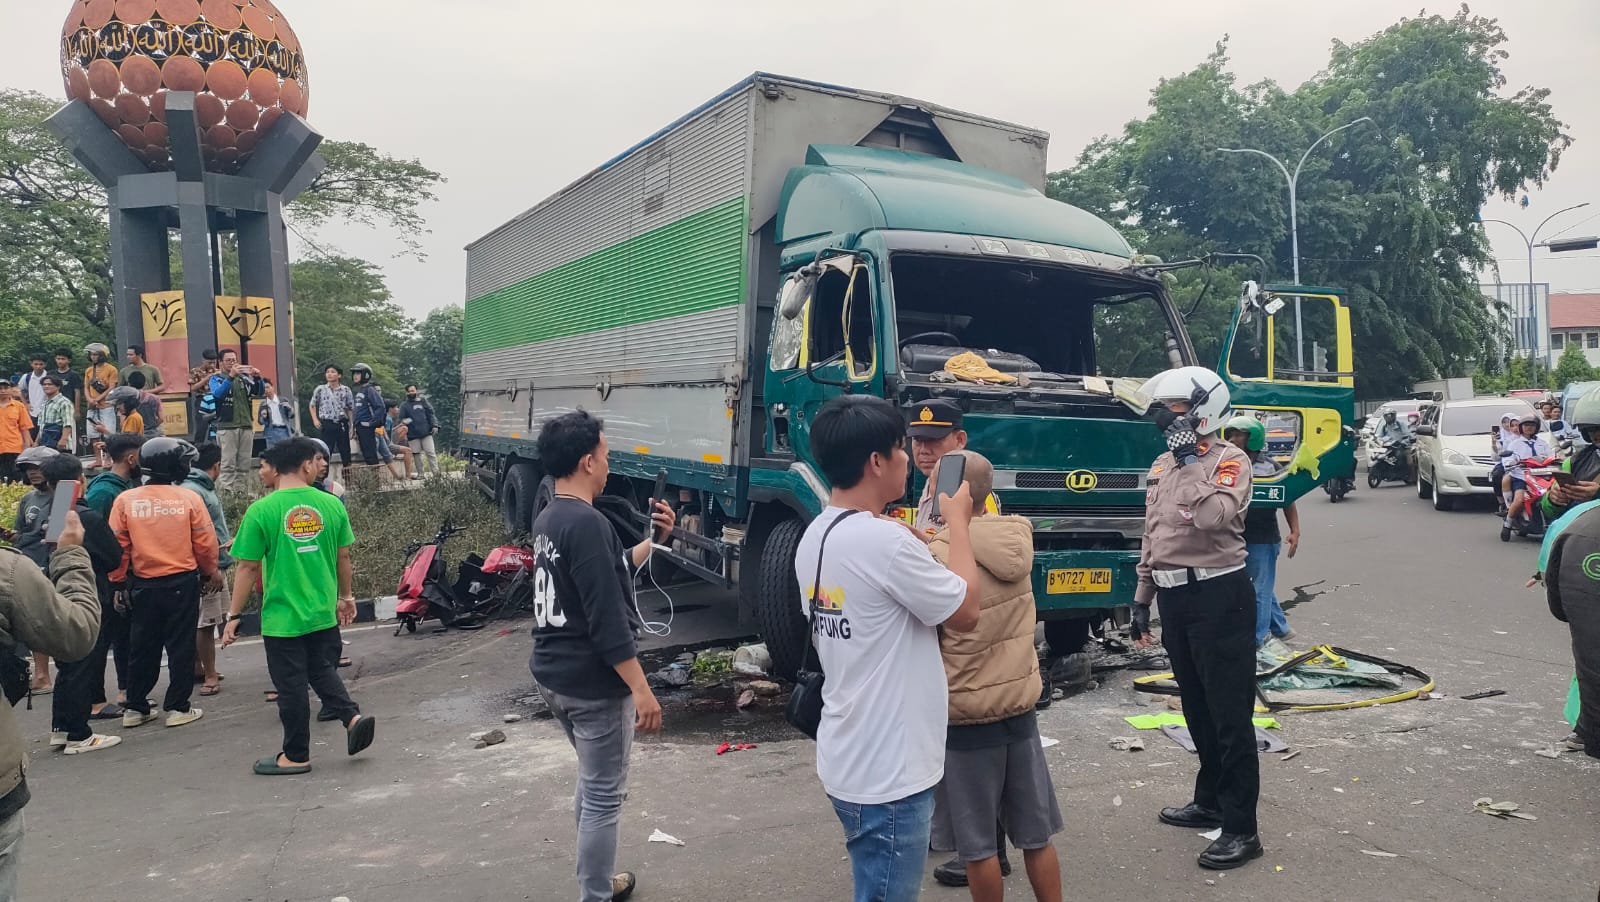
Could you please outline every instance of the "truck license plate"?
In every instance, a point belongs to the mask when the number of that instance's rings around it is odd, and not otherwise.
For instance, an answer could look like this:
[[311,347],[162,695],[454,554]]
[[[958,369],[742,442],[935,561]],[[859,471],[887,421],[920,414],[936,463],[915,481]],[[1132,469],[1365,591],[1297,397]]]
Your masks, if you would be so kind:
[[1112,583],[1112,571],[1108,568],[1073,568],[1071,569],[1052,569],[1047,572],[1047,594],[1110,593]]

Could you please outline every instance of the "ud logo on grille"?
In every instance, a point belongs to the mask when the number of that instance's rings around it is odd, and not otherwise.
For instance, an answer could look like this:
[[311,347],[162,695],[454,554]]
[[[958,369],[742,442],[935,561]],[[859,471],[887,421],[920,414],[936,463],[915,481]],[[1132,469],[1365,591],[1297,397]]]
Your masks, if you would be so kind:
[[1098,482],[1098,478],[1094,472],[1080,469],[1068,473],[1065,480],[1067,488],[1072,491],[1081,493],[1093,490]]

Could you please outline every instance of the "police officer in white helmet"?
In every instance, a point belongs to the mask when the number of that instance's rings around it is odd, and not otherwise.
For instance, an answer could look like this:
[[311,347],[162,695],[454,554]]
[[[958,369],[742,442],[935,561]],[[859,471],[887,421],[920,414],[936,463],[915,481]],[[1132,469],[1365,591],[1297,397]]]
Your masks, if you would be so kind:
[[1164,644],[1180,689],[1183,708],[1201,762],[1192,802],[1180,808],[1164,808],[1158,818],[1169,825],[1204,830],[1220,827],[1223,834],[1198,856],[1201,867],[1220,870],[1238,867],[1263,854],[1256,822],[1259,774],[1252,720],[1255,695],[1254,593],[1245,566],[1244,517],[1251,493],[1251,463],[1246,454],[1218,436],[1229,413],[1229,391],[1216,372],[1192,365],[1160,373],[1147,382],[1142,391],[1159,404],[1152,409],[1169,449],[1154,462],[1147,479],[1147,510],[1134,607],[1134,637],[1141,646],[1150,644],[1149,605],[1159,600]]

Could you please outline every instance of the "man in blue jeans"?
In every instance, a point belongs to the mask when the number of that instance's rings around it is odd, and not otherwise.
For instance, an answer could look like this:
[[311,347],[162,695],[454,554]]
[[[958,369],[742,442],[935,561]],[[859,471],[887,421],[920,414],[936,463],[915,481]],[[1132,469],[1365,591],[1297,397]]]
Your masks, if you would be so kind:
[[664,544],[670,537],[675,515],[660,499],[652,499],[654,529],[641,542],[625,550],[609,520],[592,506],[609,477],[608,452],[602,421],[580,409],[545,422],[538,440],[539,459],[554,482],[555,498],[533,521],[535,639],[530,668],[541,695],[578,753],[578,777],[574,801],[577,829],[576,869],[581,902],[605,902],[628,899],[637,883],[633,873],[614,873],[621,807],[625,798],[629,754],[635,729],[654,733],[661,727],[661,709],[638,662],[633,623],[638,606],[633,594],[634,574],[649,561],[653,539]]
[[947,681],[939,645],[939,627],[963,633],[978,626],[981,593],[969,530],[973,510],[967,485],[938,500],[948,539],[947,567],[935,561],[923,539],[901,522],[879,517],[885,507],[904,496],[908,473],[905,419],[892,403],[876,397],[844,396],[827,402],[811,424],[812,453],[832,488],[828,507],[809,524],[798,546],[795,568],[804,610],[812,620],[812,639],[826,677],[817,743],[817,772],[842,825],[852,869],[855,902],[908,902],[918,897],[929,850],[934,788],[943,777],[948,713]]
[[[1252,506],[1246,511],[1244,533],[1247,554],[1246,569],[1253,584],[1256,601],[1256,619],[1255,640],[1258,647],[1264,643],[1269,635],[1286,640],[1295,635],[1275,594],[1276,566],[1281,544],[1288,544],[1287,557],[1292,558],[1297,550],[1300,534],[1297,507],[1292,503],[1282,510],[1290,532],[1285,540],[1279,529],[1276,509]],[[1266,442],[1265,428],[1255,417],[1241,415],[1235,417],[1224,426],[1224,438],[1248,454],[1253,462],[1253,477],[1271,476],[1277,472],[1276,464],[1262,455]]]

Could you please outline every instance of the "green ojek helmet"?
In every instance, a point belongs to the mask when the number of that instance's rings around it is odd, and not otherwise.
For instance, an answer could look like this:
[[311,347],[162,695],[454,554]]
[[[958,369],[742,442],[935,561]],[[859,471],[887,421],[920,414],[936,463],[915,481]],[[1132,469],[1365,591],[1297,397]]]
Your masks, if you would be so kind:
[[1225,423],[1223,430],[1224,436],[1231,431],[1239,431],[1247,434],[1246,449],[1253,453],[1263,451],[1266,445],[1266,431],[1262,423],[1253,416],[1237,415]]

